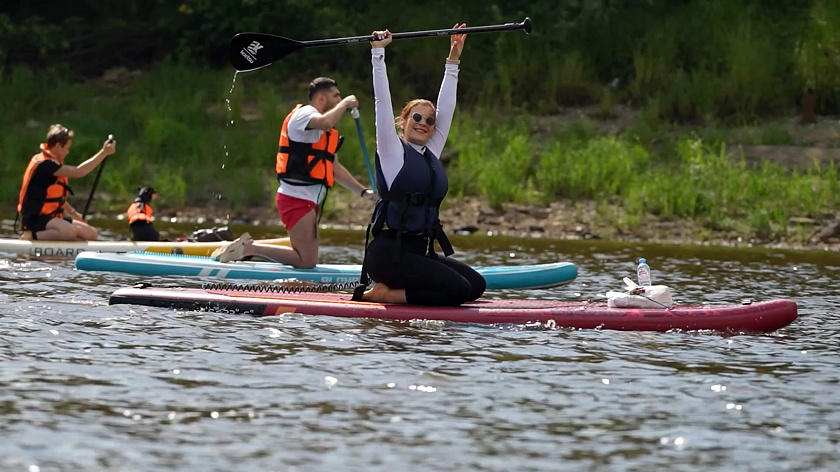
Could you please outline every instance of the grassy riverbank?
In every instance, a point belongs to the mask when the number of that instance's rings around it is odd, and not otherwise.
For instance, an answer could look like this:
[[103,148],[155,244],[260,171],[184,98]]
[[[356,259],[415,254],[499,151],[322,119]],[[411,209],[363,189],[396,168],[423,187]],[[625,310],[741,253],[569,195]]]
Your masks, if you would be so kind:
[[[750,128],[710,122],[702,127],[673,125],[663,120],[651,105],[639,110],[604,104],[587,108],[565,109],[562,114],[536,116],[500,107],[465,105],[459,109],[444,157],[451,181],[450,206],[457,205],[458,197],[481,197],[497,210],[506,202],[542,207],[554,201],[594,205],[598,218],[626,232],[642,226],[650,215],[662,220],[691,220],[703,231],[728,231],[763,239],[806,240],[810,231],[790,230],[788,223],[793,217],[819,218],[837,211],[840,187],[833,161],[801,161],[793,167],[769,160],[749,162],[738,153],[736,145],[808,145],[798,137],[795,119],[753,120]],[[133,198],[136,186],[153,185],[163,194],[158,209],[194,206],[234,211],[253,208],[272,208],[274,187],[273,162],[278,130],[287,111],[304,96],[306,81],[276,81],[271,72],[234,77],[231,72],[197,68],[166,62],[147,72],[113,71],[96,80],[81,84],[17,67],[3,77],[0,102],[19,104],[0,117],[5,134],[0,142],[0,168],[13,184],[0,189],[3,208],[13,209],[23,168],[51,122],[60,122],[77,131],[69,162],[78,163],[95,152],[110,132],[117,136],[118,150],[103,173],[96,195],[95,210],[122,211]],[[336,75],[343,92],[359,95],[368,150],[375,150],[370,83]],[[353,122],[348,116],[338,127],[347,138],[340,160],[365,183],[368,178]],[[84,204],[95,173],[75,183],[77,207]],[[396,84],[393,91],[395,104],[413,98]],[[820,144],[828,147],[840,145],[840,136],[831,135]],[[349,194],[336,189],[339,200]],[[339,211],[342,205],[333,205],[330,211]]]
[[[163,194],[157,209],[196,207],[227,213],[254,209],[271,211],[274,187],[273,162],[280,123],[290,108],[305,97],[305,86],[314,75],[327,74],[337,79],[343,92],[360,96],[367,147],[374,150],[369,58],[364,44],[300,51],[266,69],[235,77],[226,65],[228,40],[236,31],[267,31],[302,40],[346,36],[386,26],[396,32],[441,27],[442,18],[461,18],[473,25],[506,22],[532,16],[535,31],[471,36],[463,59],[457,116],[444,157],[451,181],[451,209],[476,196],[497,212],[507,203],[538,209],[555,202],[568,209],[584,206],[603,234],[637,232],[655,221],[690,223],[692,231],[733,234],[764,240],[804,241],[815,231],[793,222],[832,220],[839,204],[836,155],[811,151],[840,148],[835,115],[840,113],[840,4],[833,0],[784,2],[711,0],[702,2],[549,2],[521,7],[504,3],[461,5],[435,0],[421,8],[389,9],[371,2],[335,2],[328,8],[313,4],[288,5],[230,0],[145,3],[133,0],[74,9],[72,21],[53,22],[27,3],[0,17],[0,127],[0,168],[8,184],[0,187],[0,209],[12,210],[16,202],[20,175],[51,122],[61,122],[77,132],[69,163],[78,163],[95,152],[110,132],[118,138],[118,153],[110,159],[96,193],[95,211],[122,212],[141,185],[153,185]],[[417,96],[435,99],[447,38],[401,41],[388,51],[392,93],[397,105]],[[365,182],[368,178],[352,120],[346,118],[338,127],[347,138],[340,160]],[[83,205],[96,174],[74,182],[76,204]],[[134,64],[137,70],[113,68],[114,64]],[[342,212],[340,204],[331,204],[328,212]],[[336,190],[337,201],[349,194]],[[92,35],[88,24],[100,25]]]

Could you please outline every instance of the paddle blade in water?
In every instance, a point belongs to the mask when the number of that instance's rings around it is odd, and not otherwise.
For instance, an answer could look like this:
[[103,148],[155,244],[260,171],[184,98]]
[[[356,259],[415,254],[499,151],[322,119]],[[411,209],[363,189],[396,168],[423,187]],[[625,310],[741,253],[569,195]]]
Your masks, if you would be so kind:
[[301,43],[287,38],[267,34],[246,32],[236,34],[231,40],[229,52],[231,65],[239,72],[252,71],[269,65],[281,58],[301,48]]

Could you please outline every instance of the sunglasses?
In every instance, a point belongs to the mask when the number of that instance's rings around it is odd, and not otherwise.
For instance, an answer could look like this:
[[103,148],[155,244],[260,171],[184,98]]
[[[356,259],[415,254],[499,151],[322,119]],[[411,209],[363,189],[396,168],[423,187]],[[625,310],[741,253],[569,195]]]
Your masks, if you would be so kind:
[[436,122],[436,118],[432,116],[423,116],[423,115],[419,113],[415,113],[411,115],[414,122],[419,123],[425,118],[425,121],[428,126],[434,126]]

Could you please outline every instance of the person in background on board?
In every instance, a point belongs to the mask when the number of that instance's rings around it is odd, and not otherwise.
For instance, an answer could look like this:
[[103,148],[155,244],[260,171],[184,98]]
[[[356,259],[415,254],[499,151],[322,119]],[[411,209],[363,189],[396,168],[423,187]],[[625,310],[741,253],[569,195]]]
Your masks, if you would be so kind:
[[[366,250],[363,270],[376,284],[369,290],[362,293],[367,281],[365,273],[354,298],[375,302],[446,306],[455,306],[478,299],[487,287],[484,278],[469,266],[448,256],[454,253],[439,220],[440,205],[448,190],[448,179],[439,159],[447,139],[455,109],[460,58],[467,34],[451,35],[449,54],[446,59],[443,79],[436,106],[428,100],[414,99],[405,104],[395,122],[402,132],[399,136],[396,131],[385,61],[385,48],[392,40],[391,32],[374,31],[375,41],[371,42],[375,103],[377,151],[375,157],[377,186],[381,199],[376,205],[372,218],[372,240]],[[434,252],[434,241],[439,243],[445,256],[440,256]],[[455,24],[455,29],[467,26]]]
[[141,187],[135,200],[128,208],[127,215],[133,241],[160,241],[160,236],[153,224],[153,210],[150,203],[160,195],[151,187]]
[[346,111],[360,105],[354,94],[342,98],[336,82],[329,78],[321,77],[313,80],[309,86],[309,105],[298,104],[286,117],[281,129],[275,166],[279,187],[276,194],[276,205],[282,221],[288,231],[291,247],[256,243],[247,232],[233,242],[215,251],[212,256],[223,262],[259,256],[277,262],[300,268],[312,268],[317,264],[319,245],[317,228],[322,205],[330,188],[337,182],[357,195],[375,200],[376,194],[357,181],[347,169],[337,161],[337,153],[343,140],[334,128]]
[[22,239],[32,239],[46,241],[88,241],[97,239],[98,232],[83,219],[81,214],[67,202],[67,194],[72,192],[68,183],[68,179],[84,177],[94,169],[108,156],[115,152],[116,144],[114,140],[107,140],[96,154],[77,166],[64,164],[64,159],[69,153],[73,142],[74,132],[59,124],[54,124],[49,127],[45,143],[40,144],[41,152],[32,157],[24,173],[17,208],[23,231]]

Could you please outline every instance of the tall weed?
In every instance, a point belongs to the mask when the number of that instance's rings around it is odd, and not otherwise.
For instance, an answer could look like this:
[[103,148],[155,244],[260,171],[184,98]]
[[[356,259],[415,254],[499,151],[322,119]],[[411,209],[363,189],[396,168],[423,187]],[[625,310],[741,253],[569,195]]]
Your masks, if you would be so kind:
[[614,137],[599,137],[587,140],[574,140],[554,143],[550,148],[540,154],[536,176],[536,182],[545,202],[551,201],[557,198],[590,199],[607,196],[620,196],[629,188],[634,186],[643,173],[650,159],[650,155],[640,146],[632,144]]

